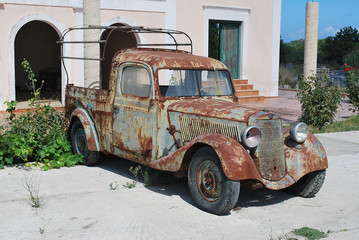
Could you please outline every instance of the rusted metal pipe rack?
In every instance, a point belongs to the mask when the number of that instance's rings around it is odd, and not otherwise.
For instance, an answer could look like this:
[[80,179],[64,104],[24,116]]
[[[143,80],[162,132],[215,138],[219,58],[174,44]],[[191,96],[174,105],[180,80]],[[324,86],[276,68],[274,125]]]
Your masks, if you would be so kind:
[[[133,43],[135,47],[152,47],[156,48],[163,47],[163,48],[170,47],[175,47],[176,50],[179,50],[179,47],[190,47],[190,53],[194,52],[193,51],[192,39],[185,32],[176,30],[157,28],[153,28],[138,26],[131,27],[127,26],[78,26],[74,27],[71,27],[64,30],[61,35],[59,41],[57,41],[61,46],[61,53],[60,57],[66,73],[67,77],[67,83],[69,80],[68,73],[63,59],[85,60],[96,61],[104,61],[108,41],[113,32],[117,31],[127,33],[132,37]],[[102,55],[100,58],[87,58],[76,56],[64,56],[64,44],[86,44],[88,43],[98,43],[99,45],[104,44]],[[92,30],[95,29],[101,29],[104,33],[104,31],[109,30],[109,32],[105,39],[101,39],[101,34],[98,41],[66,41],[65,39],[67,35],[71,32],[76,31],[85,31]],[[162,43],[138,43],[133,34],[163,34],[170,37],[173,42],[169,43],[166,42]],[[185,36],[186,41],[180,42],[176,39],[175,35],[180,35]]]

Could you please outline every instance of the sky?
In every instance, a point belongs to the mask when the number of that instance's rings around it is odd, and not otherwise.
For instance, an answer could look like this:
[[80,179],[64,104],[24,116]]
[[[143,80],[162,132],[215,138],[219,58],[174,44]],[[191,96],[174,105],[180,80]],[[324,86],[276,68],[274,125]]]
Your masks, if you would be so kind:
[[[334,36],[342,28],[349,26],[359,29],[359,0],[314,0],[314,2],[319,2],[319,16],[318,37],[320,40],[329,36]],[[282,0],[281,36],[284,42],[288,42],[300,39],[304,39],[305,31],[305,15],[306,3],[309,0]]]

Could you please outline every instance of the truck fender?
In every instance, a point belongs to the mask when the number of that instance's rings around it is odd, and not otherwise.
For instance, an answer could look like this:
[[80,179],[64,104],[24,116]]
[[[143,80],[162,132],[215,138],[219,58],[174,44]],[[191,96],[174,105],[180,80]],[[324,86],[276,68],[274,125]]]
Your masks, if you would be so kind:
[[224,174],[231,180],[256,179],[261,179],[256,167],[251,157],[241,144],[230,138],[220,134],[207,134],[198,137],[173,153],[157,160],[151,162],[150,166],[154,168],[170,171],[184,171],[183,166],[188,166],[188,155],[192,156],[194,150],[198,144],[211,146],[216,152],[220,160]]
[[86,136],[87,142],[87,146],[90,151],[100,151],[100,146],[97,133],[94,122],[93,121],[91,117],[85,109],[81,107],[77,107],[72,113],[70,119],[71,125],[76,117],[77,118],[79,119],[84,129]]
[[[309,133],[309,134],[306,140],[299,149],[298,149],[285,145],[285,154],[287,169],[287,173],[295,180],[293,181],[297,181],[302,177],[307,174],[314,171],[323,170],[328,168],[328,163],[327,156],[325,150],[323,146],[320,142],[313,134]],[[289,138],[289,130],[285,129],[283,132],[284,142]]]
[[242,145],[233,139],[223,135],[219,134],[211,134],[209,135],[205,135],[197,142],[200,142],[210,146],[214,149],[218,156],[222,165],[223,172],[229,179],[233,180],[256,179],[261,179],[261,178],[252,158]]

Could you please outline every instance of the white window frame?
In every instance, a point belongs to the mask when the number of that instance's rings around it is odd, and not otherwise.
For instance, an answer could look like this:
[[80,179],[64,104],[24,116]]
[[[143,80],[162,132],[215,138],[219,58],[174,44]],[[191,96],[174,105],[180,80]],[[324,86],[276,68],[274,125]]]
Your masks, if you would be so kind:
[[248,45],[248,21],[249,17],[250,9],[246,8],[238,8],[215,6],[210,6],[206,5],[203,6],[204,12],[204,44],[203,42],[204,49],[203,49],[205,56],[208,56],[209,22],[211,20],[224,21],[228,21],[241,22],[241,36],[239,44],[240,48],[239,62],[240,64],[240,79],[247,79],[247,67]]

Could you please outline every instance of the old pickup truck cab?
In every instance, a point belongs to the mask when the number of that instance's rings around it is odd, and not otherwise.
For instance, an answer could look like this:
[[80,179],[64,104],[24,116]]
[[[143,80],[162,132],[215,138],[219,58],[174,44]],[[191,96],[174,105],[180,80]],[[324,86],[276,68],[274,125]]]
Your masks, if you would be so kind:
[[83,88],[68,84],[66,88],[65,113],[68,129],[74,152],[82,154],[86,165],[96,164],[100,157],[100,152],[111,154],[160,170],[171,172],[177,176],[187,176],[189,189],[196,206],[206,211],[217,214],[226,214],[232,209],[238,200],[241,181],[248,180],[259,183],[270,189],[285,189],[303,197],[312,197],[317,193],[323,184],[328,163],[324,148],[315,136],[309,133],[307,124],[299,122],[289,129],[283,128],[281,117],[267,110],[258,111],[242,107],[236,97],[230,73],[225,65],[218,60],[194,55],[186,51],[165,49],[137,48],[120,50],[113,58],[108,90]]

